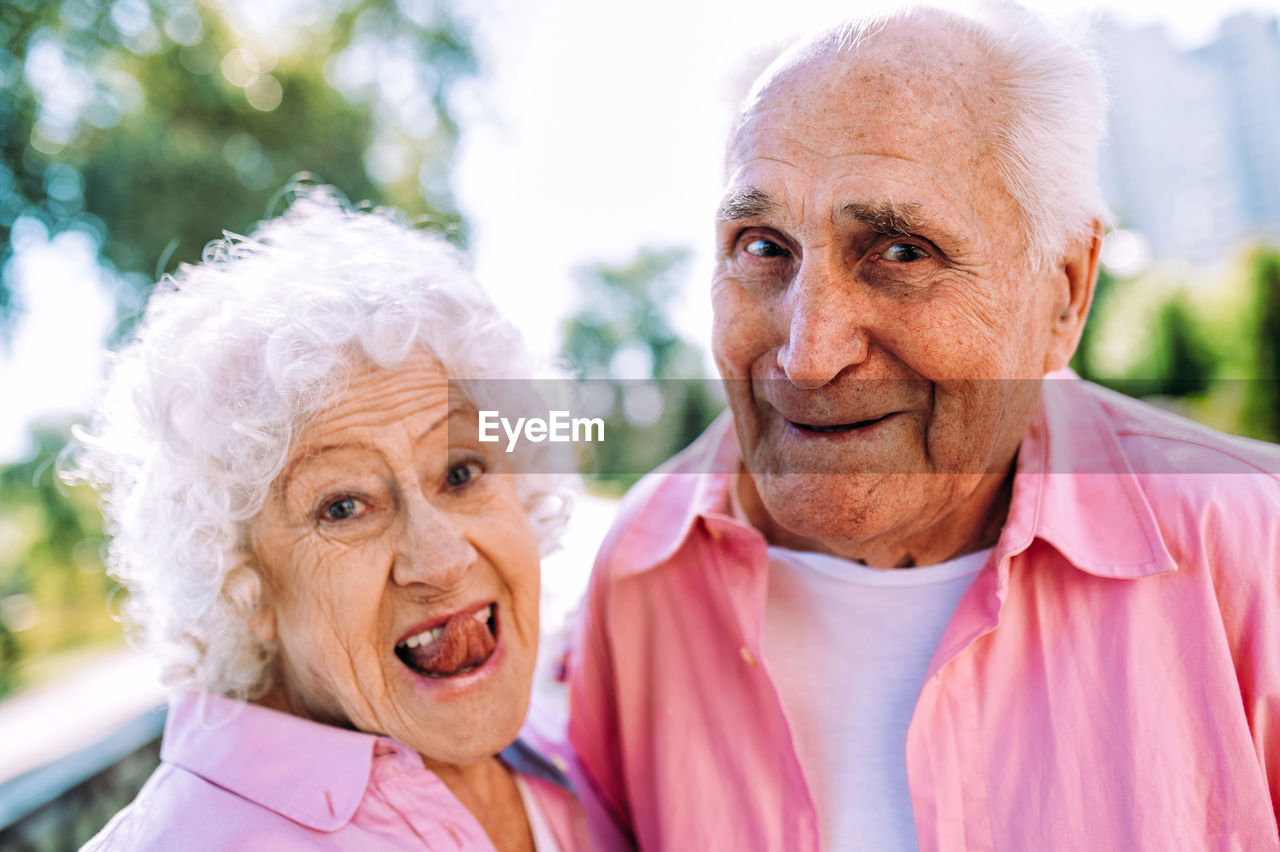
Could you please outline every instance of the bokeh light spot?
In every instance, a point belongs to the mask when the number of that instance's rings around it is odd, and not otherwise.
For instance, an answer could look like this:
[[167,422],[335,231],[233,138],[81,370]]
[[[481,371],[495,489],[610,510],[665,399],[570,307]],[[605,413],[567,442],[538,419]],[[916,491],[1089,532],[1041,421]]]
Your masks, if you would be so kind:
[[405,150],[400,145],[385,141],[372,143],[366,151],[363,159],[366,172],[375,180],[385,185],[393,184],[403,178],[407,169],[407,159]]
[[121,34],[129,38],[138,38],[143,36],[151,23],[150,12],[146,3],[141,0],[118,0],[112,5],[110,16],[112,23]]
[[255,151],[247,154],[238,161],[236,165],[237,177],[242,185],[251,190],[260,190],[268,188],[275,182],[275,170],[269,158],[262,151]]
[[211,73],[218,65],[218,59],[216,53],[205,41],[195,45],[184,46],[179,52],[179,58],[184,68],[193,74],[201,76]]
[[84,182],[83,177],[77,169],[64,163],[53,163],[46,169],[43,180],[46,194],[51,198],[68,205],[75,205],[83,200],[83,194]]
[[277,108],[283,100],[283,89],[278,80],[272,74],[263,74],[245,89],[246,98],[252,107],[260,111],[269,112]]
[[199,14],[192,7],[184,6],[173,11],[165,21],[164,28],[166,35],[175,43],[186,46],[192,46],[198,44],[204,38],[204,26]]
[[221,63],[221,70],[223,75],[231,84],[242,88],[246,88],[254,83],[259,76],[260,68],[256,57],[250,52],[243,48],[234,48],[225,55]]
[[1100,259],[1105,268],[1117,277],[1126,278],[1138,274],[1150,263],[1151,255],[1149,243],[1140,233],[1117,228],[1105,236],[1101,249]]

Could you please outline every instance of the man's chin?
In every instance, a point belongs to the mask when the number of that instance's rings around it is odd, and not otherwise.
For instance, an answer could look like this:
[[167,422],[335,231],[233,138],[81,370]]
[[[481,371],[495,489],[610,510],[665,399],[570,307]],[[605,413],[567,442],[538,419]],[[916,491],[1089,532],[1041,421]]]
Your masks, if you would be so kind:
[[[889,535],[902,519],[902,513],[893,509],[904,504],[902,488],[915,484],[909,475],[852,474],[830,475],[784,473],[753,477],[753,484],[759,495],[756,511],[752,512],[746,499],[743,504],[750,519],[771,543],[786,547],[844,552],[863,543],[869,544]],[[887,479],[901,480],[897,489],[887,489]],[[886,500],[885,490],[896,492]]]

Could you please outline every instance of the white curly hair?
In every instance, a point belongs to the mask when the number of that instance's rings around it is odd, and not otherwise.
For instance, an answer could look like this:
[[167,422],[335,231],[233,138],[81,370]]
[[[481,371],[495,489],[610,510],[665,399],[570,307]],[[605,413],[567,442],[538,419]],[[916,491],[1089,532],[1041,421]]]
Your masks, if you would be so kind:
[[[392,369],[415,351],[427,350],[478,406],[479,397],[518,393],[533,383],[501,380],[551,378],[555,372],[532,359],[516,329],[501,316],[464,267],[462,255],[438,235],[411,226],[400,212],[386,208],[353,209],[326,186],[299,190],[284,215],[261,223],[246,237],[231,235],[206,247],[203,260],[159,281],[132,341],[115,354],[101,402],[89,429],[77,429],[71,477],[87,480],[99,489],[110,539],[107,571],[129,591],[123,614],[134,639],[161,658],[167,685],[187,684],[244,700],[264,689],[272,652],[247,627],[260,595],[260,582],[245,534],[246,522],[258,514],[302,427],[333,401],[361,363]],[[545,554],[554,548],[568,516],[577,477],[538,455],[547,444],[513,455],[524,510]]]

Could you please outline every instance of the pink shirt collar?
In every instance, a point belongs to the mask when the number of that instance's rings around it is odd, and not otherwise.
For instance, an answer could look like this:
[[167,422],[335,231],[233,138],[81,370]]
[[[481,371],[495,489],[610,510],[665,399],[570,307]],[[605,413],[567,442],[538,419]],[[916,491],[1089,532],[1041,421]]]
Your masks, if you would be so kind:
[[[322,724],[277,711],[196,690],[184,690],[171,696],[161,759],[181,767],[248,800],[310,828],[322,831],[334,831],[351,820],[367,790],[373,756],[396,752],[418,762],[416,753],[392,739]],[[228,736],[227,727],[234,727],[235,736]]]
[[[1038,410],[1020,446],[1009,515],[995,549],[1002,587],[1009,558],[1027,549],[1037,537],[1054,547],[1076,568],[1096,576],[1129,579],[1175,571],[1177,566],[1162,540],[1157,521],[1121,446],[1121,440],[1108,417],[1100,416],[1098,399],[1060,393],[1057,382],[1079,380],[1071,370],[1064,370],[1046,375]],[[610,546],[635,555],[621,573],[641,573],[668,561],[682,546],[697,522],[706,523],[712,535],[725,534],[727,525],[743,533],[743,525],[732,518],[727,490],[738,462],[739,450],[730,412],[723,413],[681,459],[687,476],[651,477],[636,487],[658,491],[660,499],[644,501],[659,510],[640,514],[635,523],[613,531],[621,540]],[[693,491],[690,499],[661,499],[662,493],[678,489]],[[1101,510],[1109,520],[1104,527],[1091,522]],[[669,509],[684,509],[680,517],[669,516]],[[760,537],[754,529],[745,528],[746,533]],[[1046,426],[1054,423],[1052,440]]]
[[[374,758],[402,762],[429,786],[439,786],[442,795],[452,796],[438,777],[424,768],[418,753],[393,738],[335,727],[195,689],[184,689],[171,694],[160,758],[239,796],[309,828],[331,833],[350,822],[368,791]],[[518,773],[568,790],[566,747],[545,738],[539,726],[532,723],[523,728],[519,739],[501,753],[502,759]],[[548,807],[547,796],[542,796],[543,806]]]
[[[1112,418],[1104,414],[1100,397],[1062,393],[1058,382],[1080,381],[1071,370],[1061,370],[1046,377],[1041,393],[1040,406],[1020,447],[1009,516],[997,545],[997,558],[1003,560],[1026,549],[1036,537],[1054,546],[1074,567],[1099,577],[1130,579],[1176,571],[1177,565],[1164,543],[1157,520],[1125,452]],[[1107,524],[1096,524],[1097,517],[1107,517]]]

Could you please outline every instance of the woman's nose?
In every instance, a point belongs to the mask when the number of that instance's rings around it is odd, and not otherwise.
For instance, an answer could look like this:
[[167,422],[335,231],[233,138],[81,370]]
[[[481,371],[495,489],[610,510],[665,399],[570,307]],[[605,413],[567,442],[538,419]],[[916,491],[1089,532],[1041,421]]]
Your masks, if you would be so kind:
[[399,541],[392,571],[392,580],[399,585],[421,584],[440,589],[450,589],[461,583],[476,560],[477,552],[454,519],[434,506],[421,495],[407,499],[398,533]]

